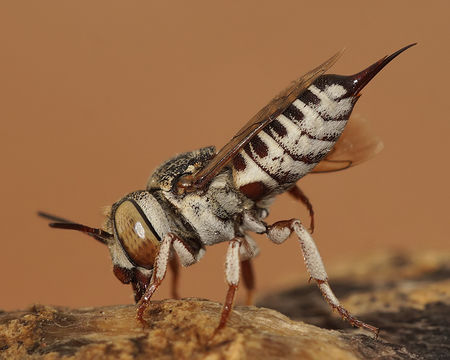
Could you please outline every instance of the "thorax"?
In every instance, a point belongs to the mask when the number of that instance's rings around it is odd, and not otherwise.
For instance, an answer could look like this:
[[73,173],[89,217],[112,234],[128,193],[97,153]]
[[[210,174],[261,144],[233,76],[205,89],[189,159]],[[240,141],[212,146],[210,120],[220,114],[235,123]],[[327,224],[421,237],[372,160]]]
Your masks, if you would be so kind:
[[171,230],[175,232],[180,236],[195,242],[199,242],[203,245],[210,245],[232,239],[236,234],[242,212],[251,209],[256,205],[249,199],[236,189],[233,180],[231,169],[227,168],[217,175],[205,190],[191,192],[179,195],[173,188],[179,177],[189,173],[202,166],[213,154],[214,148],[205,148],[200,150],[179,155],[165,163],[153,173],[149,181],[148,188],[158,200],[164,209],[170,224]]
[[205,192],[200,191],[186,194],[182,196],[177,195],[172,192],[163,192],[162,194],[172,207],[172,211],[176,211],[192,228],[195,233],[202,244],[209,245],[230,240],[234,237],[236,228],[239,224],[240,216],[243,211],[253,207],[253,202],[246,198],[233,188],[230,171],[227,170],[216,177]]

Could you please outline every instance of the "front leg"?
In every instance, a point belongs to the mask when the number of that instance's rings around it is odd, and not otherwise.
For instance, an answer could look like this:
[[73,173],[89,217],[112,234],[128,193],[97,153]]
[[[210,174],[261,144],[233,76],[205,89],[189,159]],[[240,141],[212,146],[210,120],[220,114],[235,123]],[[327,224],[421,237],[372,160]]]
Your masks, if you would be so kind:
[[173,233],[167,233],[161,243],[158,254],[156,258],[150,283],[145,287],[145,292],[138,303],[136,319],[145,326],[147,325],[146,321],[143,319],[143,315],[148,306],[150,300],[153,294],[162,282],[166,274],[169,261],[172,250],[173,248],[180,258],[182,265],[186,266],[196,262],[198,258],[193,254],[191,252],[184,243],[183,240]]
[[179,274],[180,270],[179,269],[180,267],[178,259],[175,256],[170,260],[169,265],[172,272],[171,290],[171,294],[172,298],[177,300],[180,299],[179,292],[178,294]]
[[328,283],[328,277],[318,250],[313,239],[307,230],[303,226],[299,220],[294,219],[286,221],[281,221],[267,227],[267,235],[269,239],[278,244],[282,243],[289,237],[292,232],[295,232],[299,239],[306,267],[311,279],[315,280],[323,296],[332,308],[336,309],[343,319],[349,322],[351,325],[369,330],[378,337],[379,329],[363,322],[352,316],[345,308],[341,306],[338,300],[332,291]]

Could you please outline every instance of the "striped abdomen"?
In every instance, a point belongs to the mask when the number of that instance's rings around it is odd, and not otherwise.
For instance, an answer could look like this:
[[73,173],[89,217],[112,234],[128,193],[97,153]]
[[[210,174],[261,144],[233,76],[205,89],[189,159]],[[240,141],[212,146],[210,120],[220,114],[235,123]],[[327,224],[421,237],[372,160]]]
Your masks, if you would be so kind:
[[333,75],[322,75],[290,105],[286,110],[257,134],[233,159],[233,178],[238,189],[253,200],[257,200],[278,194],[284,191],[313,169],[329,152],[343,131],[355,103],[358,97],[352,95],[348,88],[351,84],[348,77]]
[[416,44],[411,44],[388,56],[384,57],[359,73],[350,76],[328,75],[323,75],[317,78],[311,86],[305,91],[280,115],[266,126],[239,151],[232,161],[233,177],[236,187],[247,196],[256,201],[278,194],[286,190],[302,177],[311,171],[330,151],[342,133],[349,117],[362,89],[380,70],[402,52]]

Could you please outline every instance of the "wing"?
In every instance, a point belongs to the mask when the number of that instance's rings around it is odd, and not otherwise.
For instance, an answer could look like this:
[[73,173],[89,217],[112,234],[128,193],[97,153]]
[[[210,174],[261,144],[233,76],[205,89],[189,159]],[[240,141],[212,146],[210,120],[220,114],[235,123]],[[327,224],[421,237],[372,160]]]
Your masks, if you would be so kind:
[[354,115],[349,120],[344,131],[333,148],[328,154],[312,171],[312,173],[320,173],[340,171],[370,159],[382,150],[384,146],[382,140],[377,136],[373,132],[368,121],[359,115]]
[[288,87],[280,93],[245,124],[238,132],[216,155],[204,168],[192,176],[182,177],[177,186],[191,191],[203,188],[223,169],[242,147],[246,145],[257,133],[280,114],[305,90],[321,75],[327,71],[337,60],[341,55],[343,51],[340,51],[322,64],[296,80]]

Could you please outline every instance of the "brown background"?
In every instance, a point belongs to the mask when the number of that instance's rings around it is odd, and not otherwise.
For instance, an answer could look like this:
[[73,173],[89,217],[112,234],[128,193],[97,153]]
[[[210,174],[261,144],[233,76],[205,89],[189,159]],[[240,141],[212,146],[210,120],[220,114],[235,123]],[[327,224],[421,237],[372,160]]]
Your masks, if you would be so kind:
[[[52,230],[34,214],[40,208],[96,227],[102,223],[101,208],[133,190],[142,189],[152,169],[176,153],[212,144],[222,146],[243,123],[291,80],[314,67],[344,46],[348,49],[332,71],[343,74],[354,73],[408,43],[420,42],[388,66],[366,89],[354,112],[367,117],[385,142],[385,150],[373,160],[348,171],[336,174],[308,176],[300,182],[317,210],[316,240],[326,264],[347,261],[383,250],[448,249],[449,119],[449,10],[448,1],[324,2],[280,1],[248,1],[243,4],[200,1],[160,3],[145,1],[3,1],[0,6],[1,228],[0,267],[1,288],[0,309],[22,308],[36,302],[75,306],[101,305],[132,302],[131,291],[112,276],[109,256],[104,247],[82,234]],[[294,238],[279,247],[260,237],[262,252],[256,261],[259,289],[264,290],[306,277],[299,246]],[[223,244],[211,247],[202,262],[182,271],[181,295],[224,299],[223,267],[225,248]],[[299,216],[308,219],[303,207],[282,195],[272,208],[271,221]],[[166,282],[155,298],[169,296]]]

